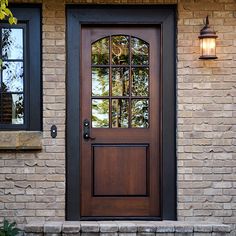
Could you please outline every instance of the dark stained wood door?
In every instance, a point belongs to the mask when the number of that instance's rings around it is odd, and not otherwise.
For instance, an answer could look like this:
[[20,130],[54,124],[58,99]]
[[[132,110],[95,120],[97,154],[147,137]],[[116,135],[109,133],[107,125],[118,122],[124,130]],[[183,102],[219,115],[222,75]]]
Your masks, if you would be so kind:
[[82,123],[81,128],[81,217],[160,217],[160,201],[161,155],[160,145],[161,129],[161,112],[160,47],[160,30],[156,27],[135,27],[88,26],[82,27],[81,58],[81,102],[80,106]]

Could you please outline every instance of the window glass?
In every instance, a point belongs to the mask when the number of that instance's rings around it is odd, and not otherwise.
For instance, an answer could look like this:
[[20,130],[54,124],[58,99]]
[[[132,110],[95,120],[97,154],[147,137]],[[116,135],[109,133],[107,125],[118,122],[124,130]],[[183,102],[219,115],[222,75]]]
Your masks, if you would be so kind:
[[132,36],[122,35],[110,35],[91,44],[92,51],[91,62],[92,95],[91,99],[92,107],[92,128],[149,128],[149,44],[141,39]]
[[19,28],[2,28],[2,55],[3,59],[23,59],[23,29]]
[[25,107],[24,98],[25,89],[24,87],[25,81],[24,74],[24,52],[25,48],[24,43],[24,28],[12,28],[4,27],[0,29],[1,35],[1,50],[2,68],[0,72],[0,124],[15,124],[22,125],[25,123],[24,114]]

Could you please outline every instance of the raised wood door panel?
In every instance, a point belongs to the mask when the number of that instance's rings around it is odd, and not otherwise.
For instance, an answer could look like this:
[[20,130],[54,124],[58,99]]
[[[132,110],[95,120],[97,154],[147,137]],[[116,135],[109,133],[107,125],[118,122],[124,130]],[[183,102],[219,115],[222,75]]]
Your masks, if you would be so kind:
[[[160,164],[161,154],[160,148],[161,116],[160,50],[160,30],[156,27],[96,27],[82,26],[81,56],[81,120],[89,120],[90,135],[94,139],[81,139],[81,217],[143,217],[160,216],[160,178],[161,168]],[[81,127],[81,134],[83,137],[84,126],[82,122]]]
[[137,145],[138,146],[110,145],[100,145],[98,146],[94,145],[93,156],[93,195],[96,196],[147,196],[147,156],[146,154],[147,150],[147,146],[143,146]]

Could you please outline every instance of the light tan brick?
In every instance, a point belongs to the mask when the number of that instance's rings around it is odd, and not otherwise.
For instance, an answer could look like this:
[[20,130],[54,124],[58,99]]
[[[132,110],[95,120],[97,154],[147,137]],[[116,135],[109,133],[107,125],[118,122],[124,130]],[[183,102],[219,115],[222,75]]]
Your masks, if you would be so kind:
[[[66,61],[65,36],[66,30],[65,3],[95,3],[151,4],[174,3],[178,4],[177,37],[177,129],[178,191],[178,219],[187,220],[215,220],[229,224],[233,224],[236,220],[235,205],[235,170],[236,166],[234,153],[236,144],[234,140],[236,136],[235,125],[236,114],[235,109],[236,95],[235,90],[236,72],[235,65],[236,55],[235,10],[236,5],[234,0],[211,0],[207,1],[181,0],[142,0],[138,1],[86,0],[55,0],[14,0],[10,2],[27,2],[42,3],[42,22],[43,38],[42,42],[43,60],[43,122],[44,126],[43,139],[43,150],[38,153],[0,153],[0,185],[5,189],[3,198],[0,194],[0,198],[4,203],[5,209],[1,210],[1,216],[12,217],[17,216],[21,222],[28,220],[39,220],[64,218],[65,214],[65,165],[65,142],[66,70]],[[210,23],[219,36],[217,40],[217,53],[218,59],[214,61],[199,61],[199,47],[198,34],[203,25],[203,20],[208,13],[210,19]],[[57,124],[60,129],[57,141],[51,140],[50,133],[50,128],[53,123]],[[33,207],[35,203],[43,209],[26,209]],[[51,210],[44,209],[46,203],[50,206]],[[54,205],[56,199],[61,202],[58,206]],[[16,205],[22,208],[15,211]],[[5,196],[10,196],[7,200]]]

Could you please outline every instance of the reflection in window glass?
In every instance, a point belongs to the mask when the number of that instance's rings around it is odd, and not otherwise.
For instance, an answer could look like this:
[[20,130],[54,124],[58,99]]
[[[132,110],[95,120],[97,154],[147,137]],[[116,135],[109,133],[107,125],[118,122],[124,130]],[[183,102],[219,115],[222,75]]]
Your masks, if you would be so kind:
[[12,92],[23,92],[23,62],[4,62],[3,67],[4,65],[4,69],[2,75],[2,87],[3,91]]
[[115,96],[129,96],[129,68],[113,68],[112,71],[112,95]]
[[124,35],[109,35],[111,36],[99,40],[92,44],[92,56],[91,60],[92,76],[92,128],[149,128],[149,43],[135,37]]
[[129,123],[128,119],[129,115],[129,100],[127,99],[112,99],[112,127],[115,128],[121,127],[122,128],[128,128]]
[[132,68],[132,96],[148,96],[148,84],[149,72],[148,68]]
[[95,128],[108,128],[109,126],[109,100],[107,99],[92,99],[92,127]]
[[147,65],[149,60],[149,45],[147,43],[140,39],[132,37],[131,40],[131,46],[132,60],[132,64],[135,65]]
[[112,39],[112,64],[119,65],[128,65],[129,63],[129,37],[127,36],[113,36]]
[[104,38],[92,44],[92,64],[97,65],[105,65],[109,64],[109,37],[105,38]]
[[0,124],[9,125],[13,124],[17,124],[21,125],[24,124],[24,103],[25,105],[24,98],[24,57],[23,28],[5,28],[0,29],[1,34],[0,41],[1,39],[2,54],[2,58],[3,66],[0,72]]
[[3,28],[2,31],[2,55],[3,59],[23,59],[23,29],[15,28]]
[[23,94],[17,94],[5,93],[7,94],[2,94],[2,107],[0,107],[2,111],[2,123],[5,124],[23,124],[24,122],[24,107]]
[[92,68],[92,95],[95,96],[105,96],[109,95],[109,68]]
[[131,114],[131,126],[134,128],[148,128],[149,126],[149,114],[148,109],[149,111],[148,99],[133,99],[132,101]]

